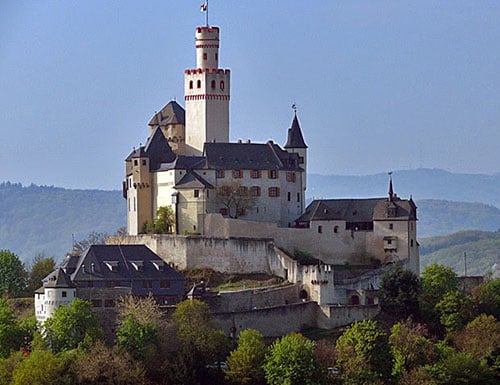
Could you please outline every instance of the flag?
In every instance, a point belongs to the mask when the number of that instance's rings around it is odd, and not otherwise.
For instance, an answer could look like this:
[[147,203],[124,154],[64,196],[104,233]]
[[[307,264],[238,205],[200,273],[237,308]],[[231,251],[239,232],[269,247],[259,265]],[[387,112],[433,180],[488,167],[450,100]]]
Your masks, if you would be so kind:
[[206,12],[207,8],[207,3],[205,2],[201,4],[200,9],[201,12]]

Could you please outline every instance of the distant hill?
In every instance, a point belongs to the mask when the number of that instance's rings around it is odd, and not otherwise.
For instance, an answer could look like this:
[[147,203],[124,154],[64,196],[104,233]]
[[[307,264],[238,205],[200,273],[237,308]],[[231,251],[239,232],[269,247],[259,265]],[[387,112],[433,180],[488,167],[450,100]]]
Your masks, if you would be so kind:
[[464,275],[465,266],[464,257],[464,253],[466,253],[467,261],[467,275],[483,275],[490,271],[493,264],[500,261],[500,231],[493,232],[479,231],[464,231],[444,236],[426,238],[420,239],[421,265],[422,270],[426,266],[435,263],[441,264],[452,267],[457,274]]
[[0,184],[0,249],[10,249],[26,261],[30,260],[37,254],[41,252],[48,256],[53,256],[60,260],[72,247],[72,234],[76,240],[86,238],[89,233],[93,231],[113,233],[126,224],[125,202],[121,196],[121,192],[117,191],[83,190],[69,190],[61,188],[32,185],[28,187],[24,187],[19,184],[7,183]]
[[[500,173],[492,175],[478,174],[465,174],[453,173],[438,169],[418,169],[410,170],[393,171],[393,175],[395,192],[400,196],[407,198],[412,194],[414,200],[431,199],[464,202],[477,202],[495,206],[500,209]],[[324,198],[367,197],[386,196],[388,188],[388,177],[387,172],[373,175],[361,176],[323,175],[313,174],[308,174],[308,196],[312,198]]]
[[[84,238],[92,231],[112,233],[126,224],[126,207],[120,191],[84,190],[69,190],[62,188],[32,185],[27,187],[6,182],[0,185],[0,249],[8,248],[18,254],[26,261],[30,260],[38,253],[42,252],[60,259],[71,249],[72,233],[77,241]],[[454,174],[445,171],[420,169],[407,171],[397,171],[393,174],[396,193],[405,199],[412,193],[418,207],[418,238],[441,235],[464,230],[476,230],[495,231],[500,229],[500,173],[492,176],[484,175]],[[365,176],[324,176],[312,174],[308,176],[308,196],[317,198],[366,197],[387,196],[388,174],[381,174]],[[465,202],[450,202],[458,199]]]

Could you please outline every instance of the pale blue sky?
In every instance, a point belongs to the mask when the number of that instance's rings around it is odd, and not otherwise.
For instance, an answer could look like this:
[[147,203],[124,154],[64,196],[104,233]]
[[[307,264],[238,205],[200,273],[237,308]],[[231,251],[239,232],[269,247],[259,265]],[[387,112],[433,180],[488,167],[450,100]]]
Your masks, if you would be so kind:
[[[210,0],[210,24],[221,26],[221,67],[231,68],[231,139],[274,140],[283,145],[292,119],[291,104],[295,102],[310,154],[309,172],[327,174],[364,174],[420,167],[436,167],[458,172],[491,173],[500,172],[500,1],[434,1],[370,0],[316,1]],[[174,97],[183,105],[183,71],[195,66],[194,27],[205,22],[197,0],[129,1],[44,1],[0,0],[0,180],[78,188],[120,189],[127,153],[148,137],[147,123],[153,113]]]

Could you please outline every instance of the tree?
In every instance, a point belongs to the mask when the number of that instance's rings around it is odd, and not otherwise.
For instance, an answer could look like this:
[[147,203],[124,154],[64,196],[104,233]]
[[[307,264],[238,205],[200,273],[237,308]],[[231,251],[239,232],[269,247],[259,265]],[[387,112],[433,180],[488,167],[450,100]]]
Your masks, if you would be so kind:
[[287,335],[274,342],[270,349],[264,366],[265,376],[269,385],[309,385],[320,384],[323,378],[320,368],[315,358],[315,343],[309,340],[301,334],[296,333]]
[[215,202],[225,208],[230,218],[237,218],[244,215],[246,211],[254,207],[256,202],[256,199],[252,192],[248,187],[244,186],[238,181],[232,181],[219,186],[216,190]]
[[490,281],[473,289],[472,295],[479,313],[491,314],[498,319],[500,319],[500,278],[498,278]]
[[8,250],[0,250],[0,296],[6,295],[12,297],[16,297],[23,292],[26,284],[26,278],[27,274],[23,264],[17,255]]
[[465,352],[470,354],[474,357],[480,359],[491,357],[496,352],[500,353],[500,323],[494,316],[482,314],[467,324],[465,328],[454,338],[455,345],[459,351]]
[[46,257],[42,254],[38,254],[33,260],[28,273],[28,278],[26,292],[28,296],[33,296],[34,292],[42,285],[42,280],[48,275],[55,269],[55,261],[53,257]]
[[344,379],[349,383],[363,383],[364,381],[379,380],[381,381],[389,379],[392,367],[392,357],[386,333],[377,327],[377,323],[372,320],[367,320],[355,323],[344,332],[339,338],[336,345],[338,353],[338,358],[337,362],[340,367]]
[[394,359],[394,365],[392,374],[399,377],[411,372],[420,366],[432,363],[437,357],[437,350],[432,342],[427,339],[428,332],[426,328],[422,325],[414,323],[409,319],[404,322],[400,322],[394,325],[391,329],[391,334],[389,338],[391,349]]
[[157,211],[157,217],[154,228],[155,228],[155,233],[160,234],[166,234],[172,233],[172,230],[175,225],[175,214],[173,210],[170,206],[160,206]]
[[68,306],[59,306],[51,317],[46,320],[43,326],[46,338],[50,346],[54,352],[58,352],[77,348],[83,341],[102,339],[102,332],[97,317],[92,311],[92,306],[90,302],[77,298],[71,302]]
[[76,255],[80,255],[88,249],[92,245],[105,244],[106,239],[108,238],[108,234],[106,232],[102,232],[92,231],[86,238],[75,242],[71,253]]
[[18,324],[13,312],[9,307],[7,303],[4,299],[0,298],[0,358],[6,358],[10,355],[13,350],[18,350],[22,343],[22,331]]
[[493,370],[489,368],[484,360],[478,360],[468,353],[458,352],[452,352],[443,360],[442,365],[443,372],[436,379],[439,384],[446,385],[468,384],[483,385],[493,385],[498,384]]
[[381,303],[382,310],[393,316],[397,316],[401,319],[405,319],[411,316],[417,317],[419,313],[420,282],[418,276],[410,270],[403,270],[399,266],[382,277],[380,293]]
[[458,291],[451,291],[446,293],[445,293],[441,300],[436,304],[435,308],[439,315],[441,324],[444,326],[448,334],[451,335],[464,327],[472,317],[472,303],[470,299]]
[[257,385],[265,383],[264,372],[262,368],[267,350],[263,340],[262,334],[258,331],[253,329],[246,329],[241,332],[238,338],[238,347],[231,352],[227,360],[229,369],[226,373],[226,377],[229,382],[233,384],[250,385]]
[[143,360],[147,357],[152,355],[147,353],[155,348],[158,338],[158,331],[155,325],[148,323],[142,323],[133,317],[129,315],[121,324],[117,332],[116,343],[123,348],[136,359]]
[[35,350],[27,357],[17,364],[12,373],[12,378],[11,385],[24,385],[28,384],[33,385],[62,385],[71,384],[72,382],[66,369],[65,361],[61,358],[58,357],[48,350]]

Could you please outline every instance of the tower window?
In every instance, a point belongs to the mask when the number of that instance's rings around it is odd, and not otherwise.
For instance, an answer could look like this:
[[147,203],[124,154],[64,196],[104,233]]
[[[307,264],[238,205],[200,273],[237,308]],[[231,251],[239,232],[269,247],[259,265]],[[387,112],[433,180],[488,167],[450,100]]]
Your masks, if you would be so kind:
[[286,176],[287,182],[290,182],[295,183],[296,181],[296,176],[295,172],[289,171],[287,171]]
[[322,227],[320,224],[318,227],[318,233],[320,233],[321,235],[322,231]]
[[393,223],[390,223],[389,225],[389,229],[392,230],[393,230],[394,226]]
[[138,164],[138,160],[136,159],[134,159],[134,166],[137,166]]
[[300,192],[297,192],[297,202],[300,202]]
[[291,192],[288,192],[287,195],[287,200],[290,201],[291,201]]
[[215,89],[216,87],[216,82],[217,81],[213,80],[211,82],[211,89]]
[[194,191],[194,198],[199,198],[199,191],[200,190],[196,189]]
[[145,166],[147,165],[147,160],[145,159],[142,160],[142,165]]
[[193,89],[193,82],[192,79],[189,83],[189,89]]
[[207,60],[208,58],[208,57],[207,53],[203,53],[203,60]]
[[224,90],[225,86],[225,84],[223,80],[221,80],[220,83],[220,89],[223,90]]
[[339,227],[340,226],[334,226],[333,231],[334,233],[338,233]]
[[218,60],[218,53],[215,53],[215,60]]
[[201,88],[201,80],[197,80],[197,88]]
[[304,162],[304,157],[300,156],[299,157],[299,164],[303,164]]

